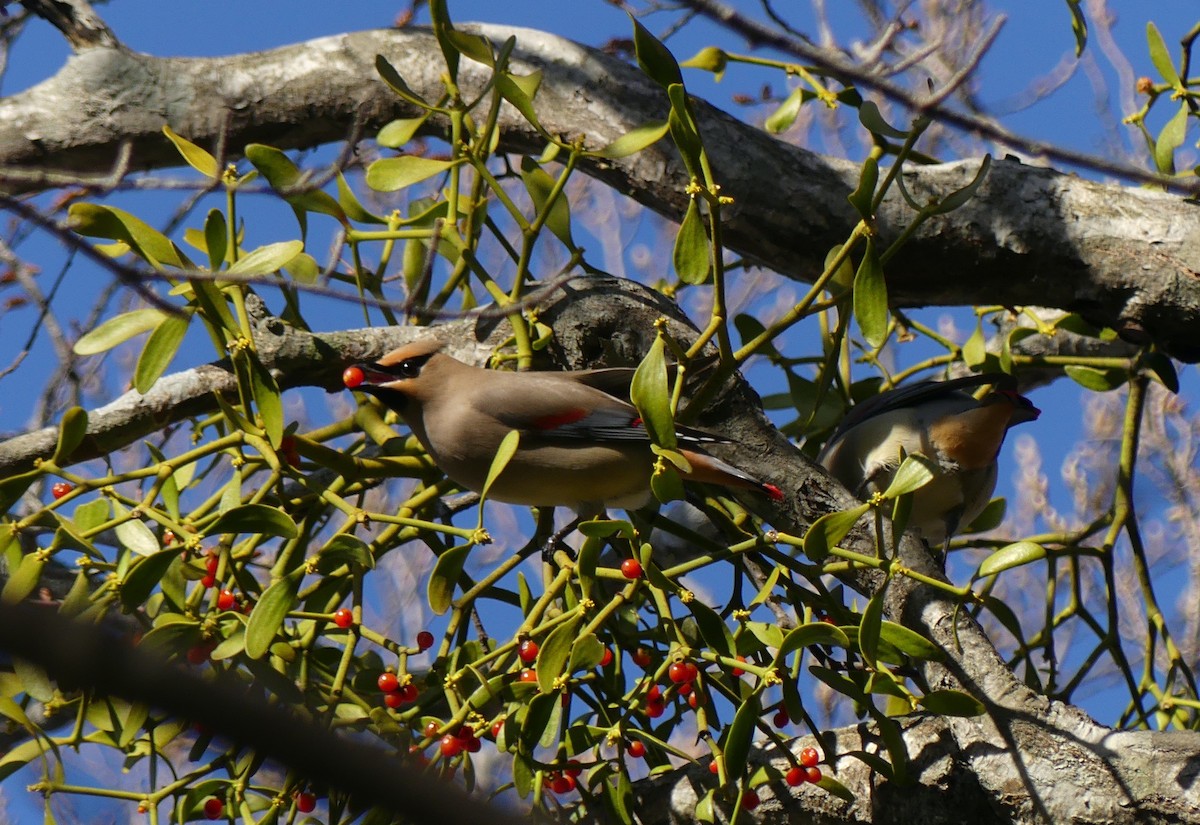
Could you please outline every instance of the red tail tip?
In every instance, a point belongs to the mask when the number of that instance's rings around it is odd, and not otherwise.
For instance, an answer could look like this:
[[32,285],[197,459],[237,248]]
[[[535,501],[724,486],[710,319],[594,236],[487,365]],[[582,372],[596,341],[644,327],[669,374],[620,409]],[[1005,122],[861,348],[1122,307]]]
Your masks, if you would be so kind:
[[784,494],[782,490],[773,484],[763,483],[762,486],[763,491],[774,501],[780,501],[784,500]]

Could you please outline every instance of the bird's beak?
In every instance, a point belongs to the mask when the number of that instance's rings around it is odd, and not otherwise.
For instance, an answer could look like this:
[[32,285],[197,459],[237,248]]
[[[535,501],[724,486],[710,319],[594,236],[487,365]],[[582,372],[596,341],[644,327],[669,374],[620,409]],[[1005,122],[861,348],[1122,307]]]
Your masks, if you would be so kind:
[[397,377],[379,370],[371,364],[364,363],[354,365],[346,368],[343,373],[343,383],[347,388],[356,389],[365,386],[376,386],[394,381]]

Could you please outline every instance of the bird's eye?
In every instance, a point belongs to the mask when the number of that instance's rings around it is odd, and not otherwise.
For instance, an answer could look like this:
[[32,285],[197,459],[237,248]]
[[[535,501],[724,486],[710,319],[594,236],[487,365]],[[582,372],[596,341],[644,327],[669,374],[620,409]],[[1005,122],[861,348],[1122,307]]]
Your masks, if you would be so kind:
[[423,360],[413,359],[406,359],[397,366],[396,371],[399,375],[405,378],[416,378],[419,374]]

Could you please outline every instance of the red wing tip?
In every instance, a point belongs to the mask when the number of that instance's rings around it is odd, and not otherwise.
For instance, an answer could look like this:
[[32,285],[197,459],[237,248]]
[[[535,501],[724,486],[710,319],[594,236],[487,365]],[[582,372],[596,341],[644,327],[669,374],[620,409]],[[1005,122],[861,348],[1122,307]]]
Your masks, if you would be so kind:
[[587,409],[577,408],[546,416],[531,421],[533,427],[543,430],[552,430],[575,423],[587,417],[588,413]]
[[762,488],[769,498],[775,501],[783,501],[785,496],[782,490],[778,487],[772,484],[767,483],[763,483]]

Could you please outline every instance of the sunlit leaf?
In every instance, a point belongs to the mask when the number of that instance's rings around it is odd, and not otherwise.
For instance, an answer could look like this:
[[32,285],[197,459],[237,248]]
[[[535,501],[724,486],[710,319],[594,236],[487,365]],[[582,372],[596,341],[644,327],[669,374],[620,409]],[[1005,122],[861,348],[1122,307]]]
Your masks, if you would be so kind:
[[161,550],[157,537],[141,519],[132,518],[119,524],[115,528],[115,532],[119,541],[136,555],[149,556]]
[[143,395],[150,390],[166,370],[175,356],[186,334],[191,317],[189,313],[176,316],[166,316],[148,338],[138,359],[134,372],[134,388]]
[[672,53],[635,18],[631,14],[630,18],[634,28],[634,48],[639,66],[649,77],[664,88],[683,83],[682,74]]
[[980,565],[977,577],[984,577],[994,575],[1009,569],[1025,565],[1046,558],[1046,549],[1041,545],[1031,541],[1018,541],[993,552]]
[[922,455],[915,454],[906,457],[897,470],[891,482],[882,495],[886,499],[893,499],[906,494],[914,492],[929,483],[941,471],[936,463]]
[[673,250],[673,265],[681,282],[693,285],[703,284],[708,280],[710,269],[710,247],[703,220],[697,201],[693,198],[689,202],[684,218],[677,233]]
[[821,562],[828,556],[830,549],[836,546],[869,508],[866,503],[847,510],[825,514],[814,522],[804,536],[803,545],[805,555],[815,562]]
[[220,172],[217,161],[212,154],[176,133],[168,126],[164,125],[162,130],[164,134],[174,145],[186,162],[197,171],[210,178],[216,179]]
[[461,577],[464,564],[470,551],[474,545],[468,543],[450,548],[439,555],[429,579],[427,590],[427,594],[431,610],[437,615],[443,615],[452,604],[454,591]]
[[75,343],[73,349],[77,355],[90,355],[102,353],[138,335],[155,329],[168,314],[158,309],[144,308],[120,314],[106,321],[82,336]]
[[653,443],[669,449],[674,449],[676,445],[674,421],[670,406],[665,355],[665,344],[661,335],[656,337],[648,352],[635,371],[630,387],[630,397],[640,416]]
[[858,323],[864,338],[873,347],[880,347],[886,338],[890,314],[887,289],[882,264],[872,239],[868,238],[864,255],[854,279],[853,303],[854,316]]
[[68,463],[71,456],[83,441],[87,433],[88,423],[88,414],[82,407],[74,406],[66,410],[61,418],[59,435],[53,458],[53,461],[61,466]]
[[682,67],[696,68],[714,73],[714,80],[718,82],[722,79],[728,60],[728,56],[726,52],[718,48],[710,46],[702,49],[694,56],[679,65]]
[[1180,77],[1173,63],[1167,46],[1154,22],[1150,21],[1146,26],[1149,56],[1155,68],[1163,79],[1173,87],[1177,89],[1183,89]]
[[367,185],[376,191],[387,192],[397,191],[445,172],[452,166],[455,162],[430,159],[413,155],[406,155],[398,157],[381,159],[371,163],[367,170],[365,178]]
[[302,241],[293,240],[265,245],[243,255],[227,269],[228,273],[246,276],[268,275],[286,266],[305,249]]

